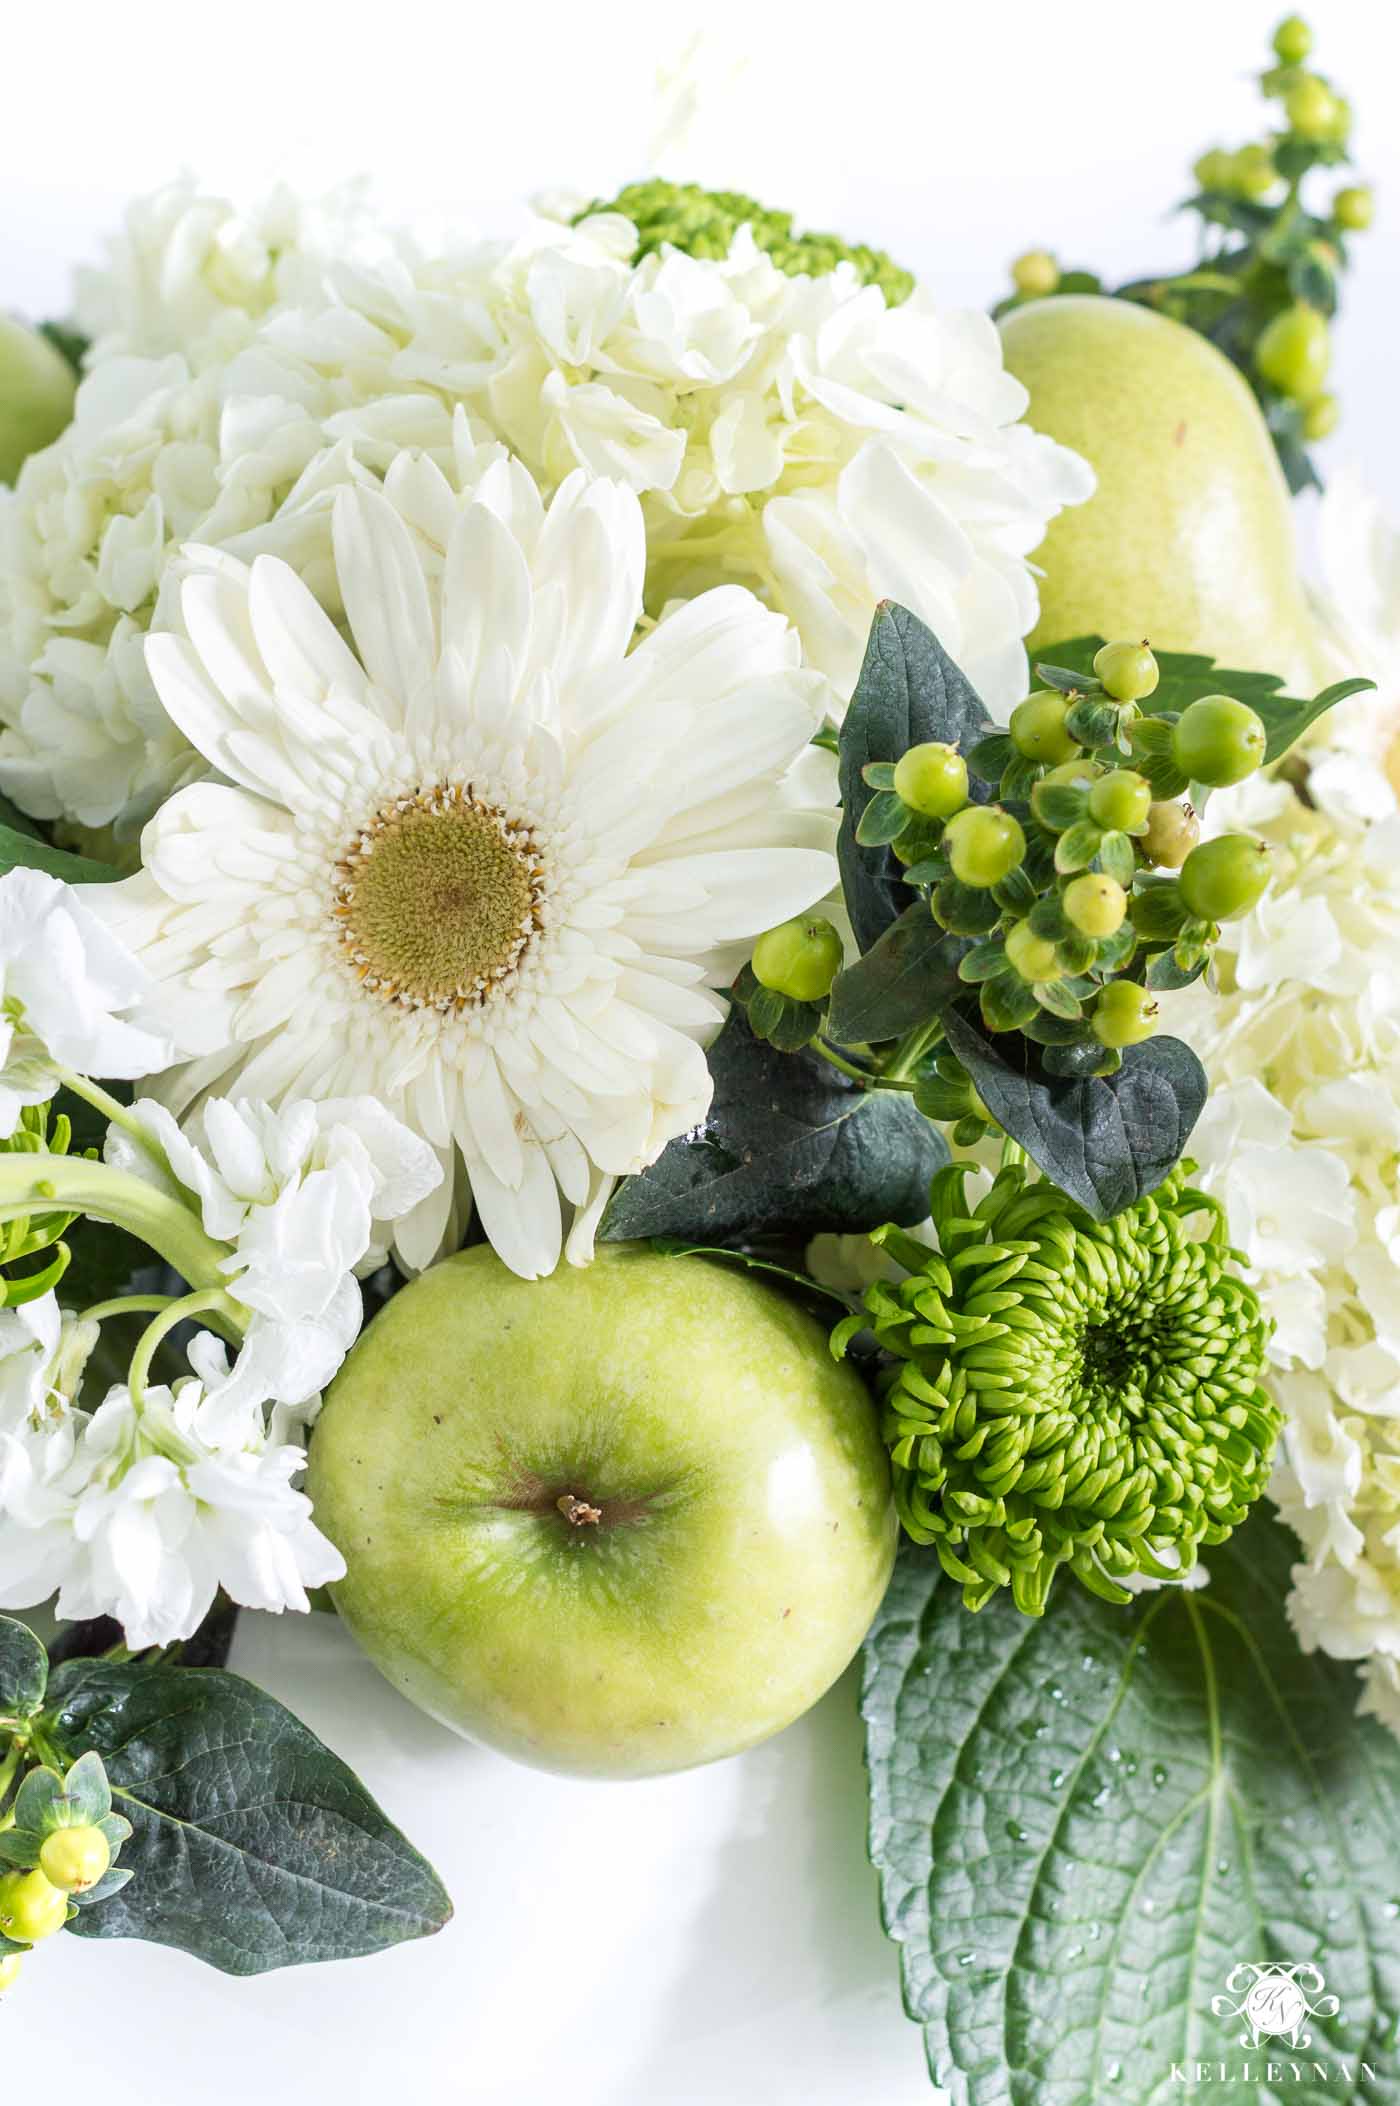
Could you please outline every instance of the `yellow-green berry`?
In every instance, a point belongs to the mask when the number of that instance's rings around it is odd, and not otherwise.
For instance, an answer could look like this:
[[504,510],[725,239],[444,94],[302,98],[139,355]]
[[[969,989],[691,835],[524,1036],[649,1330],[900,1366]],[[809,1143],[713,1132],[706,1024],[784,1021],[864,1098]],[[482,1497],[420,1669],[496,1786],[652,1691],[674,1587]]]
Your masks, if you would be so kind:
[[0,1956],[0,1994],[13,1987],[19,1976],[23,1957],[19,1952]]
[[1282,19],[1274,33],[1272,47],[1280,62],[1287,66],[1299,65],[1308,56],[1312,48],[1312,33],[1308,24],[1302,17],[1295,14]]
[[1009,725],[1010,736],[1018,752],[1025,758],[1054,766],[1064,763],[1078,750],[1078,743],[1064,726],[1071,706],[1064,696],[1052,690],[1044,690],[1031,695],[1013,710]]
[[38,1942],[61,1929],[67,1917],[68,1899],[66,1892],[54,1886],[40,1869],[26,1871],[14,1871],[0,1879],[0,1932],[16,1942],[30,1944]]
[[1250,144],[1239,149],[1232,157],[1231,186],[1238,195],[1256,201],[1264,197],[1279,179],[1270,150],[1261,144]]
[[1085,872],[1071,880],[1064,890],[1061,903],[1066,917],[1081,934],[1099,940],[1113,936],[1122,925],[1127,909],[1127,896],[1122,885],[1103,872]]
[[894,791],[908,808],[926,817],[947,818],[967,804],[968,774],[966,763],[955,746],[930,740],[909,748],[896,763],[893,782]]
[[1330,333],[1326,319],[1318,310],[1299,302],[1277,314],[1261,333],[1254,350],[1254,365],[1262,377],[1281,393],[1298,402],[1308,402],[1322,390],[1330,361]]
[[1116,642],[1103,645],[1094,656],[1093,669],[1109,696],[1120,702],[1139,701],[1151,695],[1158,685],[1159,671],[1156,660],[1147,643]]
[[973,888],[988,888],[1004,880],[1023,860],[1026,848],[1025,836],[1016,818],[998,807],[972,806],[956,814],[948,823],[943,838],[954,876],[962,883]]
[[1199,840],[1200,824],[1193,808],[1187,803],[1165,802],[1153,803],[1149,810],[1146,834],[1141,838],[1143,848],[1151,863],[1163,868],[1179,869]]
[[1339,118],[1339,101],[1327,83],[1317,76],[1305,74],[1288,89],[1284,99],[1284,108],[1289,128],[1296,137],[1310,142],[1319,142],[1333,138]]
[[1222,148],[1213,148],[1202,154],[1193,166],[1193,174],[1201,192],[1229,193],[1233,189],[1234,155]]
[[1323,393],[1306,404],[1302,413],[1302,426],[1304,438],[1310,442],[1320,441],[1331,435],[1336,428],[1340,418],[1340,402],[1334,393]]
[[1371,226],[1373,215],[1373,192],[1369,186],[1351,185],[1339,190],[1333,201],[1332,214],[1338,226],[1349,232],[1363,231]]
[[1181,869],[1179,883],[1182,900],[1194,916],[1205,921],[1222,922],[1237,919],[1249,911],[1262,897],[1270,878],[1269,850],[1261,840],[1247,834],[1226,834],[1200,844],[1191,851]]
[[1089,816],[1102,828],[1136,834],[1145,824],[1151,805],[1151,789],[1144,777],[1130,769],[1116,769],[1107,773],[1093,784],[1089,792]]
[[46,1836],[40,1848],[40,1867],[52,1885],[69,1893],[85,1892],[103,1878],[111,1863],[110,1847],[101,1829],[92,1825],[59,1829]]
[[755,946],[751,966],[759,984],[793,1001],[816,1002],[826,997],[844,959],[841,938],[830,922],[820,917],[808,916],[793,919],[765,933]]
[[1054,294],[1059,284],[1061,275],[1057,259],[1045,249],[1032,249],[1023,253],[1013,261],[1010,273],[1017,292],[1028,298],[1044,297]]
[[1106,1047],[1117,1050],[1140,1043],[1151,1037],[1156,1028],[1159,1005],[1150,990],[1132,981],[1114,981],[1105,986],[1095,1002],[1090,1021],[1095,1037]]
[[1023,979],[1033,984],[1057,978],[1060,969],[1057,950],[1054,943],[1037,935],[1026,921],[1018,921],[1007,933],[1004,946],[1008,962]]
[[1267,746],[1267,734],[1262,720],[1252,708],[1232,696],[1219,694],[1199,698],[1188,706],[1172,731],[1172,756],[1177,766],[1190,780],[1212,787],[1228,787],[1243,781],[1263,763]]

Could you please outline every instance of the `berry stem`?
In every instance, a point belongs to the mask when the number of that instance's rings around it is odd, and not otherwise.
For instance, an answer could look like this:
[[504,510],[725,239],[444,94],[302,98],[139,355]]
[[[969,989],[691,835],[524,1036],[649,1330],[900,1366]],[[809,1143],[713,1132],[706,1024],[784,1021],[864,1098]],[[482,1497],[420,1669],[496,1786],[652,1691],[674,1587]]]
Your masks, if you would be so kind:
[[904,1083],[942,1030],[940,1022],[936,1018],[912,1029],[899,1040],[881,1073],[880,1082],[885,1086]]

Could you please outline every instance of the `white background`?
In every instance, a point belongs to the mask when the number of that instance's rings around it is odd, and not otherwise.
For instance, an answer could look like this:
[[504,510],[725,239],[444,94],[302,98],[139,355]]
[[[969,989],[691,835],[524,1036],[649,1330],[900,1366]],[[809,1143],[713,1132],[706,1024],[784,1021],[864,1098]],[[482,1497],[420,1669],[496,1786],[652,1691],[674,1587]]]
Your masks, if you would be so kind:
[[[186,167],[239,195],[281,178],[314,189],[366,172],[389,209],[487,231],[506,224],[520,196],[557,185],[604,194],[646,169],[658,121],[657,68],[674,64],[702,19],[701,98],[687,150],[672,150],[665,167],[792,207],[805,222],[886,247],[952,300],[985,305],[1005,287],[1005,260],[1033,241],[1122,277],[1187,255],[1185,230],[1165,217],[1199,148],[1253,135],[1255,70],[1278,11],[1248,0],[1185,0],[1152,9],[1110,0],[984,0],[902,6],[589,4],[309,5],[302,0],[69,1],[10,7],[0,25],[0,304],[39,316],[63,312],[70,262],[93,255],[126,196]],[[233,1663],[282,1697],[350,1761],[441,1870],[458,1908],[444,1936],[374,1961],[232,1984],[175,1954],[65,1940],[36,1959],[0,2017],[6,2096],[100,2083],[106,2106],[290,2102],[350,2106],[426,2096],[450,2106],[927,2106],[920,2038],[903,2020],[862,1846],[863,1784],[850,1678],[800,1726],[751,1756],[691,1776],[623,1787],[564,1784],[463,1746],[392,1696],[328,1618],[287,1625],[245,1617]],[[1319,63],[1354,95],[1359,162],[1380,188],[1379,228],[1358,246],[1335,373],[1347,420],[1330,453],[1357,457],[1400,511],[1400,424],[1394,409],[1400,293],[1400,16],[1377,0],[1318,0]]]

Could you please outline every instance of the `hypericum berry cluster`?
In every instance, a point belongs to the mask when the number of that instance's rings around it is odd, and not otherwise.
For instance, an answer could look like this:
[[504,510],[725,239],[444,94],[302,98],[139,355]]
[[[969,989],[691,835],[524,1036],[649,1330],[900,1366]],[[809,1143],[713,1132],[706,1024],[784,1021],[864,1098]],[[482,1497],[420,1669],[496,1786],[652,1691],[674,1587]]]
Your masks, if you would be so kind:
[[101,1756],[90,1751],[63,1773],[43,1764],[26,1774],[15,1801],[12,1820],[0,1836],[0,1861],[7,1867],[0,1876],[0,1993],[14,1985],[26,1952],[64,1927],[77,1910],[105,1900],[128,1882],[132,1872],[115,1867],[122,1845],[132,1833],[130,1823],[113,1813],[111,1790]]
[[[991,1032],[1020,1031],[1042,1047],[1045,1068],[1062,1076],[1109,1072],[1157,1027],[1159,991],[1185,984],[1203,969],[1220,922],[1242,915],[1258,900],[1268,881],[1268,851],[1252,835],[1231,834],[1203,843],[1188,794],[1242,782],[1265,759],[1266,728],[1255,710],[1228,694],[1201,696],[1179,713],[1146,714],[1139,706],[1158,688],[1159,668],[1147,644],[1109,643],[1097,651],[1093,677],[1041,666],[1044,686],[1016,707],[1008,731],[985,738],[966,760],[948,745],[916,745],[896,763],[870,764],[864,778],[875,791],[856,833],[861,843],[890,842],[911,886],[927,888],[932,916],[950,935],[971,939],[959,975],[978,988],[982,1019]],[[974,802],[973,776],[999,788],[999,802]]]

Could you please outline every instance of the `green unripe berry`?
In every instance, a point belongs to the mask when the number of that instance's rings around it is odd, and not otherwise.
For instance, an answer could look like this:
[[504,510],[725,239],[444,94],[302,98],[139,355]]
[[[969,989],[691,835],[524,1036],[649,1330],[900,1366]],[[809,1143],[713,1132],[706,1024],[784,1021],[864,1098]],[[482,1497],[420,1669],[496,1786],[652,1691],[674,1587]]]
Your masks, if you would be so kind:
[[1373,192],[1369,186],[1353,185],[1342,188],[1333,200],[1333,216],[1338,226],[1347,231],[1363,231],[1371,226],[1373,215]]
[[1303,411],[1302,420],[1303,436],[1312,443],[1327,438],[1335,430],[1340,418],[1340,402],[1334,394],[1323,393],[1307,403]]
[[1317,142],[1333,138],[1339,115],[1339,100],[1324,81],[1315,75],[1304,75],[1287,90],[1284,100],[1284,107],[1290,131],[1297,137],[1306,141]]
[[1179,770],[1193,781],[1213,787],[1227,787],[1243,781],[1263,763],[1268,739],[1262,719],[1246,704],[1225,694],[1202,697],[1190,704],[1173,729],[1172,756]]
[[1274,32],[1271,46],[1281,63],[1288,66],[1300,65],[1312,50],[1312,32],[1304,19],[1295,14],[1283,19]]
[[1053,295],[1060,284],[1060,268],[1054,255],[1044,249],[1032,249],[1017,257],[1011,265],[1011,277],[1017,291],[1028,299]]
[[1158,1004],[1151,991],[1135,982],[1120,979],[1105,986],[1097,999],[1090,1020],[1095,1037],[1107,1048],[1120,1049],[1140,1043],[1151,1037],[1156,1028]]
[[1270,879],[1269,854],[1265,843],[1247,834],[1226,834],[1196,846],[1182,865],[1179,881],[1181,897],[1192,914],[1203,921],[1222,922],[1237,919],[1249,911],[1261,898]]
[[0,1995],[13,1986],[19,1977],[23,1956],[19,1953],[11,1953],[0,1957]]
[[1108,694],[1119,702],[1138,701],[1150,696],[1158,685],[1159,671],[1155,657],[1146,643],[1106,643],[1096,653],[1092,668]]
[[1239,196],[1256,201],[1266,195],[1279,178],[1269,148],[1259,144],[1251,144],[1239,149],[1232,157],[1231,180],[1230,186]]
[[1201,155],[1193,167],[1193,174],[1200,189],[1204,192],[1228,193],[1233,187],[1234,169],[1234,156],[1224,149],[1214,148]]
[[13,1940],[25,1944],[36,1943],[58,1931],[67,1919],[68,1895],[52,1884],[41,1870],[26,1871],[15,1871],[0,1879],[0,1931]]
[[1114,879],[1102,872],[1086,872],[1072,879],[1065,889],[1061,903],[1066,917],[1081,934],[1099,940],[1112,937],[1122,925],[1127,909],[1127,896],[1123,887]]
[[1007,933],[1004,946],[1009,964],[1026,982],[1037,983],[1057,978],[1060,970],[1057,949],[1054,943],[1037,935],[1026,921],[1018,921]]
[[971,888],[988,888],[999,883],[1021,864],[1026,850],[1025,836],[1016,818],[999,808],[973,805],[956,814],[947,824],[943,840],[955,878]]
[[1134,834],[1145,824],[1152,802],[1150,784],[1139,774],[1129,769],[1116,769],[1104,775],[1089,790],[1089,814],[1098,825],[1108,830],[1116,830]]
[[1048,770],[1036,788],[1050,784],[1088,787],[1105,772],[1102,766],[1085,753],[1080,753],[1076,758]]
[[909,748],[896,763],[893,781],[894,792],[908,808],[926,817],[944,819],[961,809],[968,802],[968,773],[966,764],[955,746],[929,740]]
[[1153,803],[1149,809],[1147,828],[1142,840],[1144,851],[1152,863],[1162,868],[1179,869],[1199,840],[1200,825],[1193,808],[1188,804],[1172,802]]
[[1342,96],[1334,95],[1334,116],[1326,138],[1331,142],[1341,144],[1347,140],[1351,129],[1353,118],[1352,106],[1349,100]]
[[751,962],[754,975],[761,985],[796,1002],[816,1002],[825,998],[843,962],[842,940],[830,922],[818,916],[797,917],[765,933],[756,944]]
[[56,1830],[45,1838],[40,1849],[40,1867],[53,1886],[69,1893],[85,1892],[103,1878],[111,1863],[110,1845],[100,1828],[90,1825]]
[[1058,765],[1068,760],[1078,750],[1078,743],[1064,727],[1070,705],[1064,696],[1052,690],[1044,690],[1031,695],[1013,710],[1009,725],[1010,736],[1018,752],[1025,758],[1051,765]]
[[1300,302],[1280,312],[1263,330],[1254,348],[1254,365],[1261,376],[1279,392],[1296,401],[1306,402],[1321,392],[1330,361],[1330,331],[1325,317],[1317,310]]

